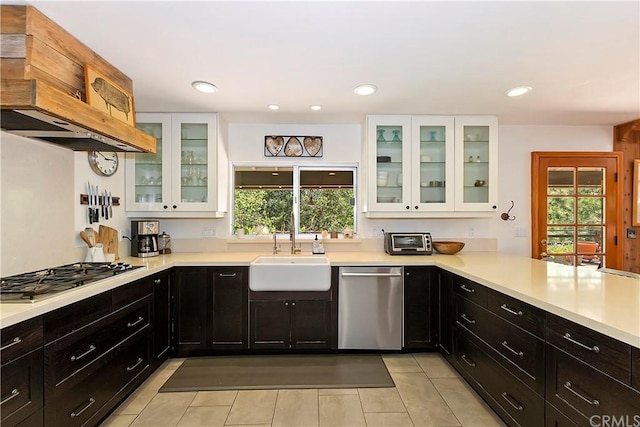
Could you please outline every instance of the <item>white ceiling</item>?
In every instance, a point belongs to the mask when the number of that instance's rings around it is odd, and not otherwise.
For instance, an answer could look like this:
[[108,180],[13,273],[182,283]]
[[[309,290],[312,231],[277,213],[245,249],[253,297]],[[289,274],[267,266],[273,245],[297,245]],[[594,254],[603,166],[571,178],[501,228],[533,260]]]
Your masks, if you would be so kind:
[[[40,1],[29,2],[133,79],[136,111],[221,112],[231,122],[328,123],[361,122],[366,113],[415,114],[498,114],[501,124],[613,125],[640,117],[640,2],[540,1],[481,1],[471,2],[449,1],[313,1],[192,1],[82,1]],[[194,80],[208,80],[219,87],[218,94],[196,93],[189,84]],[[519,98],[507,98],[504,93],[509,87],[523,84],[533,86],[533,92]],[[379,87],[378,93],[364,98],[353,93],[355,85],[371,82]],[[266,109],[271,102],[282,106],[276,113]],[[313,103],[324,106],[320,113],[308,110]]]

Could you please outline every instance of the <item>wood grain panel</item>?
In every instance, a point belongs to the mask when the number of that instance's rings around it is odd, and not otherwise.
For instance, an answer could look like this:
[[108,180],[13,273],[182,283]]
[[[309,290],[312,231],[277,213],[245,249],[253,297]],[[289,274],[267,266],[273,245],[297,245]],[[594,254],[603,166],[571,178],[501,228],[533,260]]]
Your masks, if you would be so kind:
[[27,12],[25,7],[18,7],[11,5],[0,5],[0,34],[9,34],[13,33],[24,34],[26,33],[26,14]]
[[2,79],[0,83],[0,90],[2,94],[0,98],[0,105],[4,106],[6,105],[15,108],[27,108],[31,106],[35,103],[34,92],[35,81],[31,80],[14,80]]
[[[75,90],[80,90],[83,94],[85,91],[84,70],[84,66],[73,61],[64,55],[43,43],[43,41],[32,36],[28,36],[28,43],[31,69],[38,68],[43,73],[47,73],[54,78],[48,80],[51,84],[56,85],[56,81],[60,81],[71,87]],[[26,72],[26,79],[35,77]],[[66,91],[62,86],[60,89]]]
[[24,79],[25,77],[26,62],[24,58],[0,58],[0,65],[1,75],[2,79]]
[[618,151],[623,153],[623,166],[620,180],[622,183],[624,195],[623,215],[623,221],[625,232],[621,239],[623,248],[623,270],[640,273],[640,239],[630,239],[626,237],[626,230],[632,228],[632,206],[633,200],[632,196],[633,184],[633,160],[640,158],[640,119],[618,125],[614,127],[614,151]]
[[5,58],[26,58],[26,36],[22,34],[0,34],[0,57]]
[[88,63],[115,82],[124,89],[133,93],[133,87],[131,79],[108,62],[69,33],[33,7],[28,7],[27,16],[26,31],[28,35],[32,35],[54,50],[70,59],[81,67]]

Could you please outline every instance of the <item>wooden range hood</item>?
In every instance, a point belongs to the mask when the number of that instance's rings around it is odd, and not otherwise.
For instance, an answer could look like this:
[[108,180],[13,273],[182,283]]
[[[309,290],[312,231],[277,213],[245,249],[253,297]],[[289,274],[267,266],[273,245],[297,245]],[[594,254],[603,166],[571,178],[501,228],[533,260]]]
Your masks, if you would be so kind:
[[88,64],[129,92],[133,94],[133,84],[129,78],[45,16],[32,6],[2,5],[0,9],[0,35],[1,69],[0,125],[4,131],[61,145],[76,151],[105,151],[156,152],[156,138],[91,106],[83,101],[86,97],[84,75],[84,65]]

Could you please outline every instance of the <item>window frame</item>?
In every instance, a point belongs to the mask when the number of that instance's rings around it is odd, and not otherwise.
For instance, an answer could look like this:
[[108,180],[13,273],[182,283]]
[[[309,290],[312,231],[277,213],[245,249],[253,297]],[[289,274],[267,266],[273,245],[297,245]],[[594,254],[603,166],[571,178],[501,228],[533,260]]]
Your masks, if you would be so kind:
[[358,200],[359,195],[357,187],[358,171],[358,163],[324,163],[320,165],[316,164],[306,164],[259,162],[242,161],[244,162],[232,162],[231,166],[230,211],[231,215],[230,217],[229,230],[230,236],[233,236],[233,225],[235,221],[235,173],[237,167],[248,168],[246,167],[267,168],[293,168],[293,204],[292,209],[295,215],[295,220],[296,238],[312,240],[316,234],[306,233],[300,233],[300,172],[305,171],[351,171],[353,175],[353,191],[354,195],[353,212],[354,223],[353,232],[357,232],[359,223],[357,214]]

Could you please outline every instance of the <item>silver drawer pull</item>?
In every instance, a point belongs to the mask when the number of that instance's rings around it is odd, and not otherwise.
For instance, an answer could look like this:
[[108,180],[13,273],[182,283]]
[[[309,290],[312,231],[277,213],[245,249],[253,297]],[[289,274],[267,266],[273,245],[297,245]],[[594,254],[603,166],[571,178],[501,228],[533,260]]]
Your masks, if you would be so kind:
[[505,401],[506,401],[515,409],[519,411],[523,411],[524,407],[520,404],[511,396],[506,392],[503,392],[501,395]]
[[221,273],[220,272],[219,277],[236,277],[237,275],[237,273],[233,272],[235,273]]
[[465,291],[469,293],[474,293],[475,291],[475,289],[467,288],[464,284],[460,286],[460,289]]
[[564,387],[565,388],[585,402],[593,406],[599,406],[600,402],[599,401],[595,399],[591,400],[582,395],[575,390],[573,388],[572,384],[569,382],[565,382]]
[[517,351],[512,348],[508,345],[507,341],[503,341],[502,344],[503,348],[504,347],[514,354],[518,356],[523,357],[524,355],[522,351]]
[[127,372],[129,372],[135,369],[143,362],[143,358],[138,358],[137,362],[132,366],[131,367],[127,367]]
[[144,319],[143,317],[139,317],[137,320],[131,323],[132,322],[128,322],[127,325],[129,327],[133,327],[139,324],[144,321]]
[[91,406],[95,403],[95,399],[91,398],[90,397],[86,405],[79,410],[75,411],[70,414],[71,417],[74,418],[79,416],[84,412]]
[[600,350],[598,346],[596,346],[590,347],[575,340],[570,337],[572,336],[568,333],[565,333],[563,337],[565,339],[587,350],[595,352],[595,353],[599,353]]
[[0,346],[0,351],[2,351],[9,348],[22,342],[21,338],[19,337],[15,337],[11,342],[1,347]]
[[466,315],[467,314],[462,314],[461,317],[462,319],[471,324],[475,324],[476,322],[476,320],[468,318]]
[[10,393],[6,398],[2,398],[1,402],[0,400],[0,405],[2,405],[16,397],[20,394],[20,391],[17,389],[13,389]]
[[73,356],[69,359],[73,362],[79,360],[83,358],[92,352],[96,350],[96,346],[92,345],[91,344],[87,351],[77,356]]
[[461,358],[464,362],[468,364],[469,366],[474,367],[476,366],[476,363],[472,361],[468,360],[466,355],[462,355]]
[[502,304],[500,308],[514,315],[521,316],[523,315],[523,312],[519,310],[517,311],[515,311],[509,308],[506,304]]

